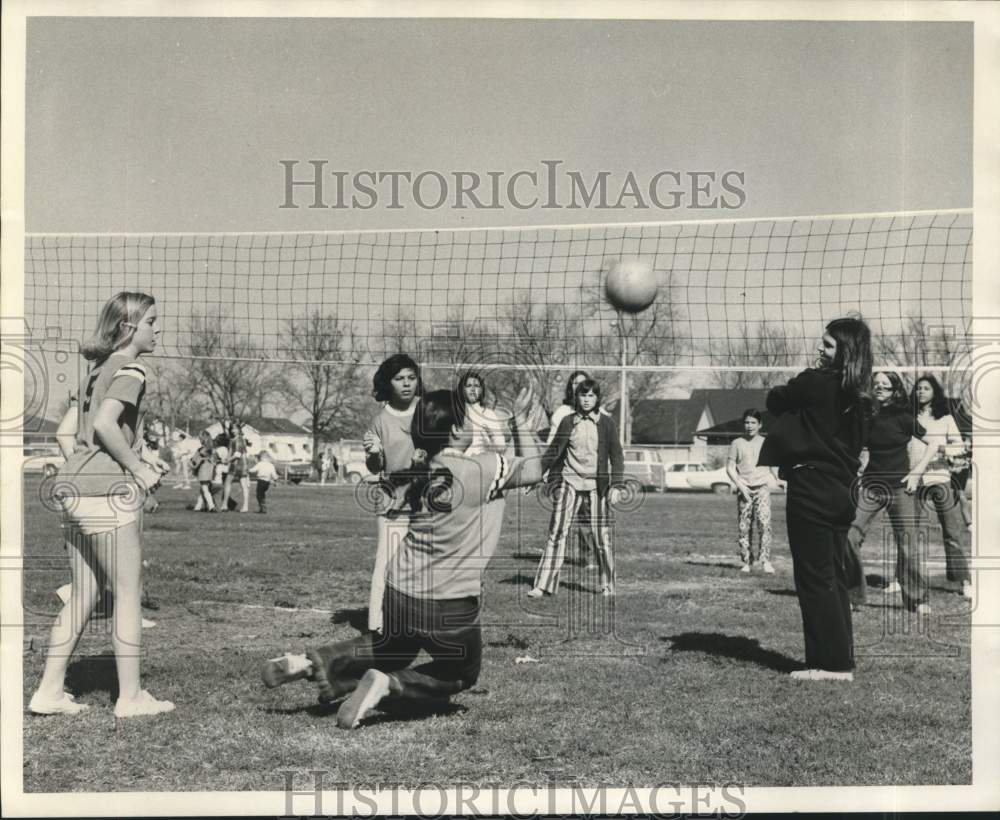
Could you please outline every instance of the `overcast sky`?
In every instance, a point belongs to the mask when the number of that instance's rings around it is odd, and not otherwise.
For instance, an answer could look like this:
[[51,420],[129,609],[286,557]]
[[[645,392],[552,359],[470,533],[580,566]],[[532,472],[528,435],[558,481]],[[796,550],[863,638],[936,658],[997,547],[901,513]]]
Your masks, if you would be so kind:
[[[27,229],[31,231],[227,231],[511,225],[789,215],[970,207],[972,191],[972,25],[963,24],[611,21],[32,18],[27,29]],[[558,159],[588,179],[602,169],[620,181],[630,169],[643,181],[660,170],[745,172],[746,204],[736,211],[632,209],[549,210],[386,209],[384,197],[375,209],[279,209],[284,199],[283,159],[328,159],[327,170],[499,171],[542,170],[541,160]]]

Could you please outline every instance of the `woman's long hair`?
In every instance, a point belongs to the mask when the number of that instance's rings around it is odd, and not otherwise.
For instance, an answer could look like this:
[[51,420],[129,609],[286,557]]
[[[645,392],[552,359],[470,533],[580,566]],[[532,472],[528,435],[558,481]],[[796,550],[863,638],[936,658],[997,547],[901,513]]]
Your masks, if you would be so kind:
[[465,386],[468,380],[474,379],[478,382],[480,389],[480,397],[478,403],[480,408],[485,407],[486,388],[484,379],[480,373],[474,370],[470,370],[463,373],[458,383],[458,390],[456,391],[459,395],[463,403],[468,404],[465,394]]
[[839,373],[841,389],[850,399],[853,404],[866,409],[870,412],[875,410],[871,388],[873,361],[870,329],[862,319],[853,317],[835,319],[827,325],[825,331],[836,341],[837,347],[834,361],[832,368]]
[[132,338],[138,325],[146,313],[155,303],[155,298],[144,293],[123,291],[116,294],[103,306],[95,331],[89,339],[81,345],[81,353],[85,359],[100,364],[116,351],[128,345]]
[[896,372],[883,370],[874,373],[873,378],[878,375],[883,375],[890,381],[891,389],[891,399],[879,409],[881,410],[899,410],[908,409],[909,405],[909,397],[901,378]]
[[576,370],[569,375],[565,390],[563,404],[567,405],[571,407],[575,407],[575,392],[574,381],[581,375],[587,380],[591,379],[588,372],[581,370]]
[[922,381],[928,383],[932,389],[932,398],[930,404],[930,410],[931,416],[936,420],[950,413],[949,402],[942,386],[935,376],[927,373],[920,375],[914,384],[913,397],[913,408],[915,417],[922,411],[917,401],[916,388]]

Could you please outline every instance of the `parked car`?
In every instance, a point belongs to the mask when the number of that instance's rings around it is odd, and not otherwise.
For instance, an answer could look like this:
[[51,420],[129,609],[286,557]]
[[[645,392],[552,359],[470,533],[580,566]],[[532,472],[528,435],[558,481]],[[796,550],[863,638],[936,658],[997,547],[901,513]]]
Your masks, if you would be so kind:
[[377,477],[369,471],[366,465],[366,453],[361,440],[349,440],[345,439],[340,442],[341,463],[344,477],[350,484],[357,484],[363,481],[374,481]]
[[24,472],[38,472],[47,477],[54,476],[65,461],[57,445],[31,445],[25,447],[23,451],[24,462],[22,468]]
[[678,462],[665,466],[664,477],[664,489],[668,491],[690,491],[695,489],[689,482],[689,477],[695,474],[704,472],[708,469],[704,464],[692,462]]
[[287,482],[298,484],[311,477],[313,470],[313,466],[311,462],[307,462],[296,460],[292,460],[272,459],[274,465],[279,476]]
[[665,488],[664,483],[664,466],[660,461],[656,451],[631,448],[623,450],[624,460],[624,471],[626,478],[633,479],[640,484],[645,491],[663,492]]
[[691,489],[701,491],[710,491],[722,495],[727,495],[735,492],[735,485],[724,467],[710,470],[704,465],[699,465],[702,469],[688,472],[688,482]]

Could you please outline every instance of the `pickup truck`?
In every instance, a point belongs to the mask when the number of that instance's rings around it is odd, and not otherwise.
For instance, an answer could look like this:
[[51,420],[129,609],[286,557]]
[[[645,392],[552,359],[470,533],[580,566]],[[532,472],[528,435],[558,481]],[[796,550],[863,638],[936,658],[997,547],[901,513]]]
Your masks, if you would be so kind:
[[665,488],[664,481],[665,468],[659,459],[657,451],[630,448],[623,451],[625,476],[641,484],[644,490],[648,491],[663,492]]

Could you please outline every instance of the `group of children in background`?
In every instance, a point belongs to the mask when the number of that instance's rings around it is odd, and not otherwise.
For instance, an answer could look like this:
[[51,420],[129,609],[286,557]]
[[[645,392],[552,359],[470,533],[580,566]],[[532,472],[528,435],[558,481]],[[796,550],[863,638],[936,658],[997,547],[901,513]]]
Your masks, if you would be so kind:
[[[259,513],[267,513],[266,496],[271,484],[278,479],[277,471],[267,451],[263,449],[252,464],[242,433],[229,429],[214,437],[206,430],[200,436],[201,447],[190,456],[189,465],[199,485],[199,494],[195,503],[188,508],[196,512],[249,512],[250,486],[251,477],[256,478],[256,497]],[[241,489],[242,503],[238,503],[233,493],[234,484]]]

